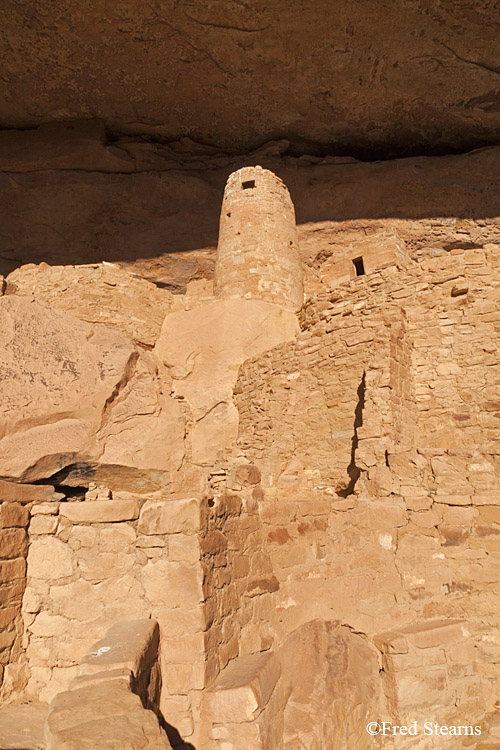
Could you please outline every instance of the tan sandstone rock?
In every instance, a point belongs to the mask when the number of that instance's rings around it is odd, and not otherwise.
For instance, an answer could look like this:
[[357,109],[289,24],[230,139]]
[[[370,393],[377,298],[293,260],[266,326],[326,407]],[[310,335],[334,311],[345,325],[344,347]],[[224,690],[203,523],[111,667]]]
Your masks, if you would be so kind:
[[197,498],[179,500],[153,501],[147,501],[141,511],[138,527],[139,532],[147,535],[160,534],[175,534],[179,533],[188,534],[198,531],[200,527],[200,504]]
[[96,331],[89,325],[52,308],[49,304],[27,297],[5,296],[0,299],[0,312],[2,316],[0,382],[0,399],[3,405],[3,413],[0,422],[0,474],[5,477],[27,480],[45,477],[72,462],[77,454],[89,450],[93,436],[101,421],[105,405],[121,382],[127,379],[137,355],[131,342],[122,334],[103,327]]
[[104,670],[121,668],[129,670],[136,678],[140,676],[143,670],[149,668],[156,657],[158,646],[158,625],[155,620],[142,620],[116,622],[103,639],[93,645],[93,650],[83,660],[81,668],[81,674],[90,674]]
[[126,680],[109,679],[96,684],[88,685],[58,694],[51,703],[45,725],[45,740],[50,750],[116,750],[135,750],[139,747],[144,750],[166,750],[171,747],[164,732],[160,729],[157,718],[153,712],[143,708],[139,697],[131,692]]
[[223,670],[206,696],[206,709],[211,721],[218,724],[229,722],[245,722],[254,720],[267,704],[281,673],[280,665],[275,655],[271,653],[259,653],[242,656],[234,660]]
[[178,397],[184,398],[190,406],[195,422],[191,437],[193,462],[206,464],[223,448],[230,444],[236,437],[238,425],[238,414],[232,399],[232,392],[240,364],[246,359],[261,353],[279,344],[294,338],[298,329],[297,319],[293,313],[285,311],[276,305],[258,300],[218,300],[205,306],[188,311],[175,312],[166,317],[155,351],[158,358],[166,366],[173,381],[173,393]]
[[32,264],[18,268],[8,278],[8,283],[14,286],[16,294],[32,296],[47,302],[52,306],[70,313],[81,320],[91,323],[101,323],[124,332],[134,341],[153,346],[159,334],[164,317],[169,312],[172,302],[172,294],[139,277],[111,264],[51,266],[42,263],[36,266]]
[[[415,151],[428,153],[430,148],[464,151],[496,140],[499,121],[494,80],[497,46],[495,5],[462,1],[428,7],[420,2],[390,6],[390,12],[382,12],[377,0],[337,1],[333,20],[330,0],[321,0],[311,5],[292,0],[276,0],[271,4],[244,5],[210,2],[200,5],[152,5],[130,1],[114,9],[110,20],[108,3],[96,0],[80,18],[78,40],[76,44],[73,7],[49,7],[36,25],[27,25],[23,5],[6,6],[1,20],[10,41],[4,76],[11,82],[2,117],[4,126],[23,128],[62,118],[103,117],[111,132],[141,133],[164,142],[183,137],[177,148],[189,150],[188,136],[223,149],[240,153],[283,132],[300,149],[322,146],[346,155],[361,149],[367,159]],[[128,171],[131,165],[114,150],[98,164],[90,148],[88,159],[92,169]],[[32,8],[38,14],[45,4],[37,0]],[[71,64],[71,86],[66,85]],[[61,167],[72,161],[60,160]]]
[[[92,326],[32,297],[9,295],[1,298],[4,327],[0,336],[3,347],[0,356],[0,371],[6,375],[0,382],[0,396],[5,407],[0,423],[0,476],[24,481],[46,477],[70,465],[66,483],[78,486],[98,478],[109,487],[135,490],[161,486],[164,473],[168,477],[180,467],[184,454],[184,420],[177,401],[162,392],[154,358],[147,352],[140,353],[125,334],[104,326]],[[30,492],[29,497],[44,499],[50,499],[50,491],[41,488]],[[10,495],[17,499],[13,484],[4,484]]]
[[116,500],[74,503],[62,503],[60,509],[60,514],[76,524],[87,523],[109,523],[136,519],[139,515],[140,503],[138,499],[128,499],[126,500]]
[[[185,454],[184,441],[185,430],[184,419],[178,401],[170,396],[167,389],[168,383],[163,383],[157,375],[157,362],[149,352],[143,352],[138,360],[134,371],[128,383],[124,385],[118,397],[113,402],[98,434],[97,439],[101,453],[99,459],[100,464],[109,466],[112,473],[115,466],[127,467],[143,476],[145,483],[156,476],[175,473],[181,466]],[[124,480],[120,490],[134,489]]]
[[29,575],[35,578],[47,580],[56,580],[70,576],[74,570],[74,564],[71,552],[67,545],[59,539],[48,536],[33,540],[29,547],[28,560]]

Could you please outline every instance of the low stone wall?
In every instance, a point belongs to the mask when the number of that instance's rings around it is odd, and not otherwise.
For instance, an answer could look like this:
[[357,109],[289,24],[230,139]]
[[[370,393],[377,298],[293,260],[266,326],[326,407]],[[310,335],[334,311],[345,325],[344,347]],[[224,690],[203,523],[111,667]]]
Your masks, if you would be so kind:
[[200,523],[200,501],[196,498],[166,498],[161,492],[141,496],[129,493],[114,493],[112,499],[39,503],[33,507],[29,531],[29,546],[26,590],[23,603],[26,658],[28,675],[27,698],[51,702],[57,694],[65,690],[81,672],[81,664],[93,643],[115,622],[127,618],[151,617],[158,622],[161,634],[160,661],[163,687],[158,700],[161,712],[167,722],[176,728],[181,737],[190,739],[195,731],[197,696],[205,685],[201,555],[198,534]]
[[2,685],[5,666],[17,662],[21,654],[22,626],[21,607],[26,579],[27,528],[29,518],[28,509],[19,503],[2,502],[0,506],[0,686]]
[[[447,748],[463,748],[466,732],[470,736],[465,744],[472,745],[473,726],[482,726],[481,718],[484,708],[480,677],[476,657],[476,648],[466,622],[458,620],[434,620],[428,622],[377,635],[374,640],[382,655],[382,681],[392,722],[399,725],[409,725],[416,722],[419,735],[423,733],[425,723],[461,727],[460,734],[447,736],[445,744]],[[415,747],[415,737],[397,737],[395,745],[399,750]],[[431,739],[428,737],[422,746],[431,748],[443,746],[442,735]]]
[[26,560],[28,549],[28,539],[27,530],[31,513],[36,513],[41,504],[58,497],[51,486],[20,485],[0,480],[0,697],[4,700],[10,700],[16,692],[23,689],[26,675],[23,669],[24,650],[23,635],[22,603],[26,585]]
[[374,642],[382,654],[383,682],[389,709],[395,721],[405,722],[411,719],[428,719],[431,712],[435,721],[449,721],[452,707],[456,707],[457,716],[475,718],[481,714],[481,688],[474,651],[474,645],[466,623],[459,620],[436,620],[381,634],[375,637]]

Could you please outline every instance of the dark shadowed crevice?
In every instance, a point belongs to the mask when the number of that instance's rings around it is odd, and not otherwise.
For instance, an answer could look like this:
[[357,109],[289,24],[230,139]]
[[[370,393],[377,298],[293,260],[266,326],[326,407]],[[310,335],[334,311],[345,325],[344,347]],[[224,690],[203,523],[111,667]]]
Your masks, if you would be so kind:
[[90,483],[95,480],[95,470],[88,464],[82,462],[69,465],[48,477],[39,479],[32,482],[32,484],[39,485],[48,485],[53,487],[56,492],[63,493],[68,498],[74,500],[83,500],[89,488]]
[[174,727],[160,718],[160,724],[166,733],[173,750],[198,750],[192,743],[184,742],[178,730]]
[[338,490],[337,494],[342,497],[346,497],[353,494],[356,483],[359,478],[361,472],[355,461],[358,444],[358,428],[362,426],[363,420],[363,411],[365,403],[366,381],[366,376],[364,372],[359,386],[357,390],[357,395],[358,399],[356,404],[355,413],[353,435],[351,443],[351,460],[347,469],[347,473],[350,479],[348,485],[343,489]]

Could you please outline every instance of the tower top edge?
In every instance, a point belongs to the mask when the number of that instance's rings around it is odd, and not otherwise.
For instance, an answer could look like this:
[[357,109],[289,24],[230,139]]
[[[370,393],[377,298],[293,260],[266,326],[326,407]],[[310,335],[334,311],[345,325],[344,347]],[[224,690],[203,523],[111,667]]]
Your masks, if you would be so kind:
[[287,190],[286,186],[280,178],[275,173],[270,170],[266,169],[259,165],[243,167],[231,173],[227,180],[226,187],[234,186],[236,184],[245,182],[253,178],[258,180],[256,187],[261,182],[278,184]]

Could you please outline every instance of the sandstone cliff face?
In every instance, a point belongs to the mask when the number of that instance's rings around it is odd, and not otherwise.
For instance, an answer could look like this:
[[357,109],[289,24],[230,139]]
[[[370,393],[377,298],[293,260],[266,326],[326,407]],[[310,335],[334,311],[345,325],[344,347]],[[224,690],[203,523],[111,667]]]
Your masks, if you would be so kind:
[[49,476],[66,465],[73,456],[88,448],[103,410],[121,381],[128,379],[137,354],[125,336],[108,330],[95,331],[85,323],[51,310],[50,306],[32,298],[6,296],[1,298],[2,312],[2,343],[3,353],[2,402],[4,406],[1,433],[2,474],[5,478],[29,481]]
[[169,140],[185,137],[238,152],[279,136],[291,140],[302,153],[306,143],[337,153],[362,155],[389,155],[460,150],[498,142],[499,113],[497,40],[499,11],[494,0],[445,2],[369,0],[318,0],[313,4],[297,0],[219,3],[209,0],[199,7],[191,2],[138,3],[128,0],[113,8],[103,0],[47,7],[43,1],[2,3],[0,19],[6,90],[0,117],[1,126],[27,128],[51,120],[102,117],[110,130],[120,133],[143,133]]
[[50,266],[46,264],[34,265],[15,270],[9,277],[10,288],[17,294],[45,301],[52,307],[67,311],[83,321],[107,325],[128,335],[134,342],[151,347],[155,344],[164,318],[172,304],[172,295],[166,290],[158,288],[145,280],[110,265],[99,264],[94,266]]

